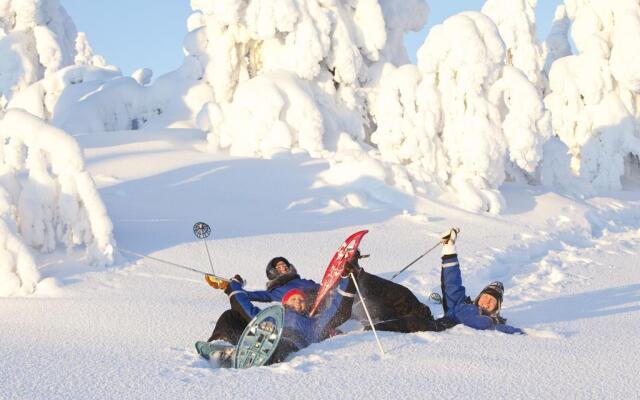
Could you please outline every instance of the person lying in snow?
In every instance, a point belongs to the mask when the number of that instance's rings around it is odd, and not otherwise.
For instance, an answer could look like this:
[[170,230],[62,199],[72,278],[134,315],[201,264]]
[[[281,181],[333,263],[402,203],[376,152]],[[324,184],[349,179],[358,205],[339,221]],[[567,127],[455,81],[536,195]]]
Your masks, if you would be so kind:
[[491,329],[510,334],[526,334],[523,330],[506,324],[506,320],[500,314],[504,291],[503,283],[497,281],[493,282],[485,287],[472,302],[466,294],[466,290],[462,283],[461,273],[455,246],[457,231],[452,228],[443,238],[441,280],[443,303],[443,309],[445,313],[445,318],[457,323],[461,323],[474,329],[485,330]]
[[[293,289],[299,289],[303,291],[308,298],[312,298],[319,288],[319,284],[311,280],[301,278],[294,266],[285,257],[275,257],[267,263],[266,272],[268,280],[265,291],[244,291],[250,301],[263,302],[280,302],[285,294]],[[236,344],[248,322],[235,310],[229,309],[222,313],[217,322],[211,335],[207,341],[221,340]],[[226,289],[220,286],[218,281],[212,280],[210,276],[205,276],[205,281],[211,286],[216,289]],[[242,278],[237,274],[234,278],[242,282]]]
[[[504,290],[501,282],[495,282],[484,288],[473,303],[467,296],[463,285],[455,247],[457,232],[453,229],[443,236],[442,269],[441,275],[442,279],[443,307],[445,314],[444,318],[434,319],[429,307],[419,301],[415,295],[406,287],[383,278],[365,272],[358,264],[359,251],[346,266],[345,273],[353,272],[370,312],[376,329],[395,332],[442,331],[460,323],[476,329],[493,329],[508,333],[525,333],[521,330],[505,324],[506,320],[499,315]],[[364,322],[364,323],[368,330],[368,322]]]
[[[346,275],[333,291],[330,303],[322,312],[313,317],[308,317],[308,309],[311,303],[307,301],[307,296],[303,290],[295,288],[288,291],[282,298],[282,303],[285,309],[283,329],[281,338],[275,351],[268,362],[270,364],[281,362],[290,354],[306,347],[313,343],[319,342],[333,335],[335,328],[345,322],[349,313],[344,310],[351,310],[354,296],[355,288],[350,278]],[[262,310],[252,304],[248,293],[242,289],[241,281],[234,277],[225,291],[228,295],[232,309],[246,325]],[[221,367],[230,367],[234,349],[231,345],[236,345],[243,330],[239,330],[235,340],[229,340],[227,345],[218,341],[214,344],[221,349],[209,354],[209,359]],[[230,331],[238,327],[229,327]],[[221,325],[221,320],[217,325]]]
[[[352,260],[345,265],[345,274],[353,273],[370,314],[376,329],[386,331],[402,332],[406,333],[424,331],[442,331],[457,324],[449,319],[434,319],[429,307],[418,300],[412,291],[404,286],[381,277],[366,272],[358,263],[359,252],[358,250]],[[365,318],[362,303],[358,302],[353,308],[354,319],[359,320],[367,330],[371,328],[368,322]]]

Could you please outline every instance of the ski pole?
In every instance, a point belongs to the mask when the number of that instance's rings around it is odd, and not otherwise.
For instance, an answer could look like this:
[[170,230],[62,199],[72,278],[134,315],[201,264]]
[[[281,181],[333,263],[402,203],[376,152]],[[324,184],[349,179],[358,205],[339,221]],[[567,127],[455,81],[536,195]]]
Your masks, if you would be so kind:
[[357,291],[357,292],[366,314],[378,345],[381,355],[384,356],[385,354],[376,330],[363,297],[361,293],[358,285],[356,281],[355,277],[351,271],[350,275],[353,282]]
[[[441,244],[443,243],[444,238],[440,240],[439,240],[436,244],[424,253],[410,263],[395,274],[389,279],[392,280],[396,277],[414,264],[428,254],[437,247]],[[453,228],[453,229],[458,235],[460,232],[460,228]],[[448,236],[444,237],[448,240]]]
[[209,236],[211,232],[211,229],[209,225],[203,222],[197,222],[193,227],[193,231],[195,236],[203,241],[206,249],[206,251],[213,275],[215,275],[215,273],[213,265],[208,247],[206,240]]
[[392,276],[390,279],[391,281],[414,264],[432,251],[442,243],[439,240],[436,244],[424,253],[410,263]]
[[118,250],[123,253],[147,259],[149,259],[176,267],[198,273],[204,275],[208,276],[212,276],[216,278],[224,281],[228,281],[228,280],[197,269],[193,268],[180,264],[158,258],[146,255],[141,254],[136,252],[119,247]]

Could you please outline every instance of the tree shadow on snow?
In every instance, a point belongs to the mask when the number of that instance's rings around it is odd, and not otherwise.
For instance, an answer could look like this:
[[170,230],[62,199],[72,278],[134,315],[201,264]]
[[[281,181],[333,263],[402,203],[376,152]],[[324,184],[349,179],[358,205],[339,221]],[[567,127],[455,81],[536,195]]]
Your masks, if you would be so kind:
[[237,159],[213,161],[189,166],[103,188],[100,191],[114,225],[114,232],[117,242],[127,248],[134,242],[137,251],[153,251],[193,241],[192,225],[198,221],[205,221],[212,226],[212,239],[223,239],[271,234],[299,233],[331,230],[352,226],[360,227],[381,222],[414,208],[414,199],[372,177],[364,177],[343,186],[318,186],[318,174],[329,168],[326,161],[299,156],[285,159]]
[[640,283],[626,286],[610,288],[560,297],[539,301],[532,301],[516,307],[505,310],[505,314],[513,321],[518,321],[518,324],[526,326],[536,324],[572,321],[580,319],[593,318],[636,312],[640,311]]

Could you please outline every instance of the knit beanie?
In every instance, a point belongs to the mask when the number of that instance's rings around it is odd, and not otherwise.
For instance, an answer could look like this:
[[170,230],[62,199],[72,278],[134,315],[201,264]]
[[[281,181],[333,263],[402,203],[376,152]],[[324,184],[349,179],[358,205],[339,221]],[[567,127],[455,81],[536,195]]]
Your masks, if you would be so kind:
[[503,299],[504,289],[502,282],[498,281],[494,281],[485,287],[479,294],[476,298],[474,303],[476,306],[481,295],[485,293],[490,295],[497,300],[497,305],[495,313],[499,313]]
[[290,298],[295,295],[299,295],[303,297],[306,302],[306,297],[305,293],[302,290],[295,288],[286,292],[284,296],[282,298],[282,304],[286,304],[289,298]]

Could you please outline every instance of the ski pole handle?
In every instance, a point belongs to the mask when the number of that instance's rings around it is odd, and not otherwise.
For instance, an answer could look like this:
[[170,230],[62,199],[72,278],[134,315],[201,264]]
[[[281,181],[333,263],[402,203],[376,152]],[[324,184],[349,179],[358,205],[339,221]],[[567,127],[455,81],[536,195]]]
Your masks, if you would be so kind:
[[205,280],[208,285],[215,289],[225,290],[229,286],[230,282],[229,280],[223,279],[210,274],[205,274]]

